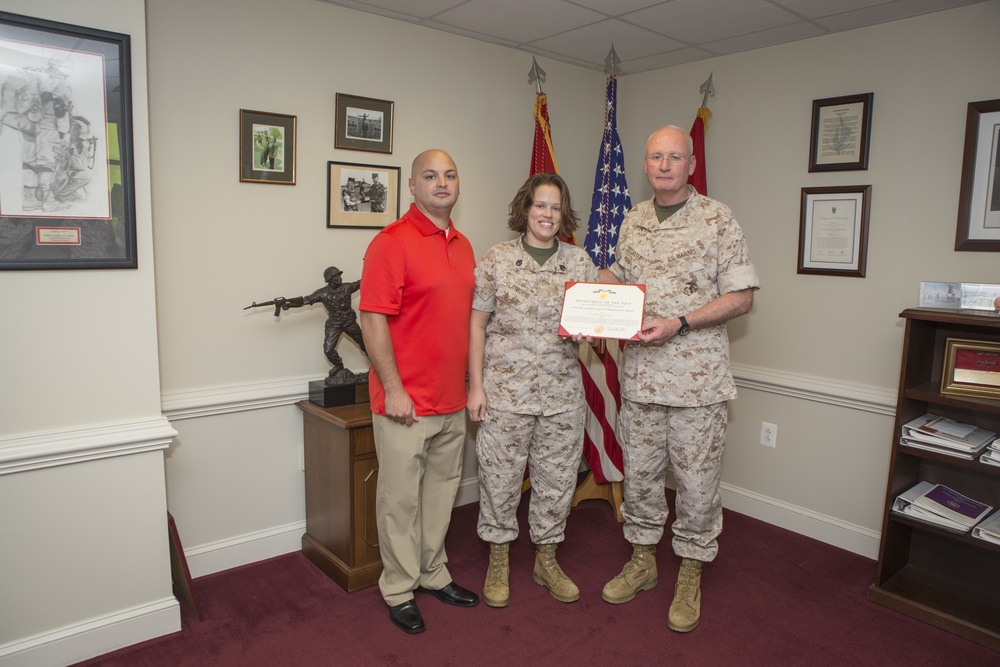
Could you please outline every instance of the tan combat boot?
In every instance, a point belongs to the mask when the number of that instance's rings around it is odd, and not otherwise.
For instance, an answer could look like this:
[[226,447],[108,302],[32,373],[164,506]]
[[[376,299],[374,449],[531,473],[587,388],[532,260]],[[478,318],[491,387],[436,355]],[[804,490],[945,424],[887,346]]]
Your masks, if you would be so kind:
[[509,543],[499,544],[491,543],[489,565],[484,586],[484,591],[483,599],[488,606],[495,607],[506,607],[509,601]]
[[700,584],[702,565],[702,561],[686,558],[682,558],[673,600],[669,609],[668,620],[668,627],[672,630],[679,632],[689,632],[695,629],[699,623],[701,601]]
[[557,544],[536,545],[536,555],[533,573],[533,580],[537,583],[548,588],[552,597],[558,601],[567,603],[577,601],[581,595],[577,586],[567,577],[558,564],[555,555]]
[[655,587],[658,582],[655,558],[656,545],[645,545],[633,544],[633,556],[625,565],[621,573],[615,577],[605,585],[602,591],[602,598],[607,602],[614,604],[619,604],[627,602],[633,599],[637,592],[649,590]]

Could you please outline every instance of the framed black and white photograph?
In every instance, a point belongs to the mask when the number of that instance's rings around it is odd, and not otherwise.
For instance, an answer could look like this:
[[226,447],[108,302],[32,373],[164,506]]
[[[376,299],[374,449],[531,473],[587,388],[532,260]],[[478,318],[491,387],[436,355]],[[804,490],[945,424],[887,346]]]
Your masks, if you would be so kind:
[[240,182],[247,182],[292,185],[296,182],[295,166],[296,158],[296,116],[283,114],[240,109]]
[[394,103],[390,101],[337,93],[336,98],[336,127],[335,148],[384,153],[392,153],[393,139],[393,115]]
[[329,161],[328,166],[328,204],[327,227],[370,228],[382,228],[399,218],[400,167],[339,162]]
[[836,276],[865,277],[871,189],[871,185],[857,186],[808,188],[802,188],[801,195],[798,273]]
[[968,106],[955,247],[955,251],[985,251],[1000,252],[1000,145],[1000,99],[970,103]]
[[0,106],[3,115],[0,136],[0,270],[136,268],[136,223],[131,96],[130,37],[126,35],[0,12]]
[[820,172],[862,170],[868,170],[870,136],[872,117],[873,93],[813,100],[810,141],[809,172]]

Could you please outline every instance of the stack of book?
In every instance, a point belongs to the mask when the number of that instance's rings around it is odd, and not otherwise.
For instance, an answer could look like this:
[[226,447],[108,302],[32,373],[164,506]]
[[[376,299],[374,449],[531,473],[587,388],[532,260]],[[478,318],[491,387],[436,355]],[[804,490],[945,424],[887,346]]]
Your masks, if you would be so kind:
[[973,537],[985,540],[995,544],[1000,544],[1000,512],[997,512],[974,528],[972,533]]
[[[894,502],[892,512],[963,534],[976,526],[993,508],[991,506],[969,498],[944,485],[923,481],[898,496]],[[997,518],[991,517],[990,522]]]
[[[970,460],[974,459],[998,438],[996,433],[971,425],[958,422],[928,413],[903,425],[901,431],[900,444]],[[996,452],[999,458],[1000,452]]]
[[1000,466],[1000,441],[994,439],[980,456],[980,462],[990,465]]

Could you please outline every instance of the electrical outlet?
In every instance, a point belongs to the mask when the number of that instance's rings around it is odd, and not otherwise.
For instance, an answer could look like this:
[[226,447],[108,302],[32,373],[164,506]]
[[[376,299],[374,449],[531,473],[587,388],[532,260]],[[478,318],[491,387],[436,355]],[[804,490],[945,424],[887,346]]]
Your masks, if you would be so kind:
[[774,424],[766,422],[762,422],[761,425],[760,440],[760,444],[768,447],[775,448],[776,444],[777,426]]

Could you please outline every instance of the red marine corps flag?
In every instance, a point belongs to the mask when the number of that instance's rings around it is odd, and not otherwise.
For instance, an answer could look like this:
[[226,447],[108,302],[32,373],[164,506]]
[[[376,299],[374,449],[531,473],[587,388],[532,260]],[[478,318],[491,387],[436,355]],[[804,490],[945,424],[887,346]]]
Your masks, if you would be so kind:
[[702,196],[707,196],[707,183],[705,153],[705,134],[708,128],[708,121],[712,114],[707,105],[708,97],[714,96],[715,92],[711,73],[709,78],[701,86],[699,92],[703,92],[703,99],[702,104],[698,111],[690,133],[693,141],[693,154],[695,158],[695,172],[689,177],[689,182]]
[[547,103],[547,96],[541,91],[541,84],[545,79],[545,72],[538,66],[537,62],[533,57],[533,65],[528,78],[529,82],[536,84],[537,93],[534,110],[535,124],[535,129],[529,176],[538,173],[558,173],[558,167],[555,159],[548,116]]

